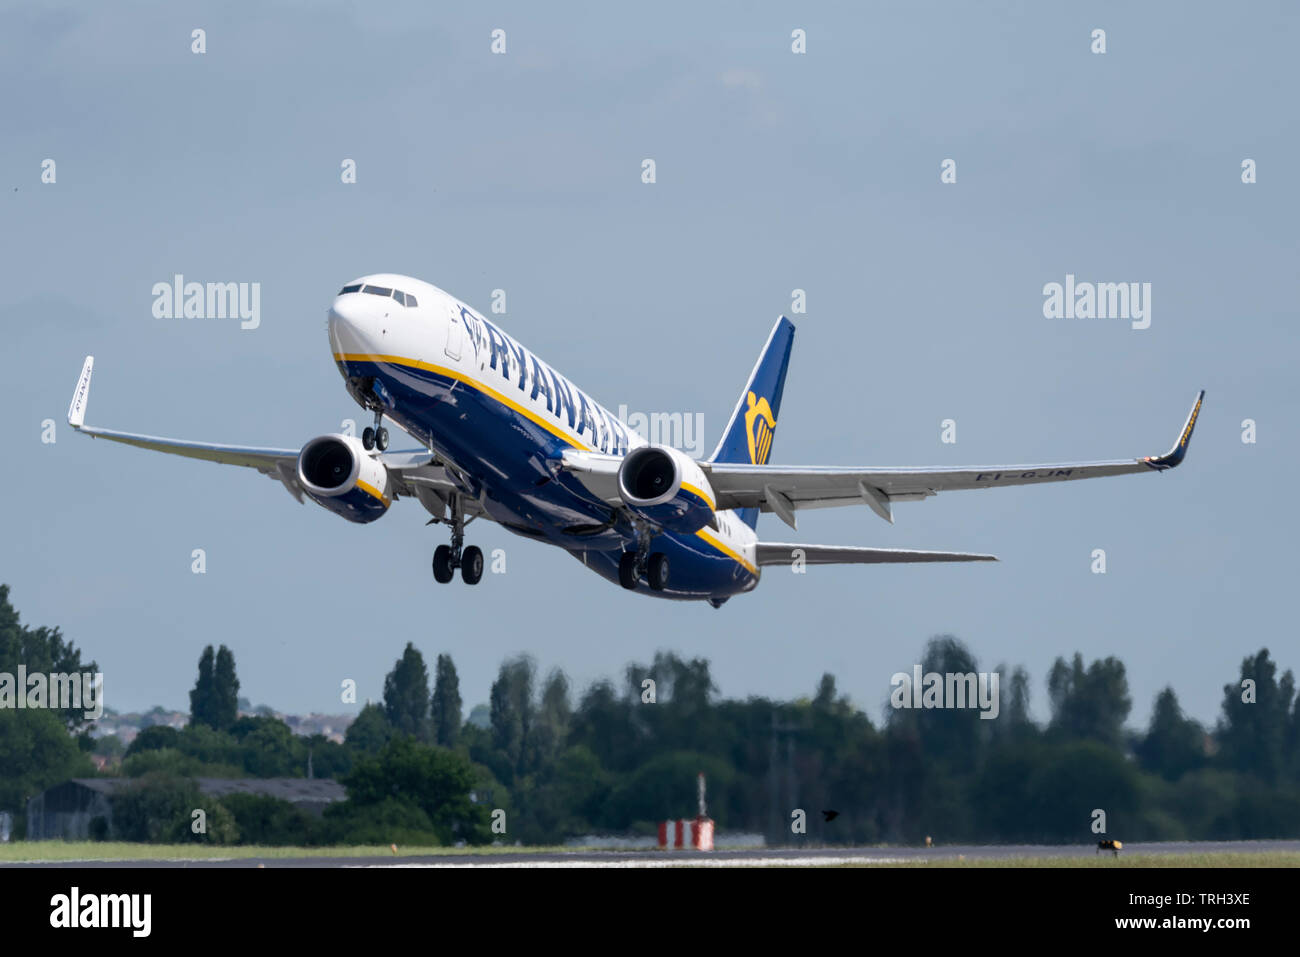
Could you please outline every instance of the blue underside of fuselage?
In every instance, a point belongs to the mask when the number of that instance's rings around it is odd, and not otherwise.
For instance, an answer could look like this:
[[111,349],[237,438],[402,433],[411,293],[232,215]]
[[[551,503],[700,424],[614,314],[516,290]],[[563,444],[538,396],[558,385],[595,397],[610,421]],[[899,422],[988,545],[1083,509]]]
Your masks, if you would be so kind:
[[[396,364],[348,359],[337,362],[345,377],[374,377],[380,387],[374,390],[387,405],[386,416],[481,483],[489,516],[515,533],[559,546],[606,579],[618,583],[620,555],[636,540],[631,525],[619,519],[600,532],[593,530],[616,519],[612,509],[593,496],[573,476],[557,469],[561,453],[571,445],[488,393],[437,371]],[[669,561],[669,586],[661,591],[650,590],[643,579],[639,591],[658,597],[681,600],[721,599],[753,589],[758,576],[699,536],[665,532],[654,537],[651,550],[665,553]],[[575,534],[575,527],[590,530],[588,534]],[[508,382],[499,391],[508,394]]]

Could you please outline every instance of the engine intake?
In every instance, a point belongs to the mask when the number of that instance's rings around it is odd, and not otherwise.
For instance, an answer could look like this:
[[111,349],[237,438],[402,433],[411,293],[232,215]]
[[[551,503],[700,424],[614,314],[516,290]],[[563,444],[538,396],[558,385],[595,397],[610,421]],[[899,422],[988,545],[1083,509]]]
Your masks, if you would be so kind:
[[385,514],[391,502],[387,469],[377,458],[366,452],[360,441],[352,436],[332,434],[314,438],[304,445],[298,457],[297,476],[305,494],[318,504],[352,522],[368,523]]
[[641,517],[654,524],[677,532],[694,532],[714,521],[715,496],[703,472],[695,461],[676,449],[665,446],[645,446],[628,452],[619,468],[618,478],[619,491],[625,505]]

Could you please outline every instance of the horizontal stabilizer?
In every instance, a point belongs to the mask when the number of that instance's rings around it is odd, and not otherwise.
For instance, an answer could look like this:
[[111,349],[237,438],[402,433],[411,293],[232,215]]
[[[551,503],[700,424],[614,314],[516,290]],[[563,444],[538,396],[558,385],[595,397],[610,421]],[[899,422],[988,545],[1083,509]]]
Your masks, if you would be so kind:
[[997,561],[996,556],[974,553],[917,550],[788,543],[761,543],[756,544],[758,565],[793,565],[797,560],[809,565],[826,564],[850,564]]

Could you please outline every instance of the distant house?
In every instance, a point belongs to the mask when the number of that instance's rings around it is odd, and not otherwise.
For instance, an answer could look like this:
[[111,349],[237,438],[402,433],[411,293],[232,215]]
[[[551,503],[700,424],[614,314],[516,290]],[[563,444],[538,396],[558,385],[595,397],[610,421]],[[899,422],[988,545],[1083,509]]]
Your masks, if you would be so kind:
[[[125,713],[106,711],[105,715],[91,725],[91,732],[96,738],[111,735],[116,736],[124,746],[129,746],[143,729],[153,726],[164,726],[182,730],[190,723],[190,716],[186,712],[170,711],[157,707],[146,713],[135,712]],[[242,706],[237,713],[239,717],[265,717],[284,721],[295,735],[309,737],[318,733],[336,743],[344,743],[346,730],[356,715],[311,713],[303,716],[284,713],[260,704],[256,709],[250,710]]]
[[[27,804],[27,840],[63,839],[70,840],[112,837],[112,795],[136,782],[129,778],[83,778],[70,780],[54,786],[30,799]],[[319,816],[329,804],[344,800],[347,795],[342,785],[331,779],[283,778],[198,778],[196,783],[201,793],[218,799],[236,793],[262,795],[286,801],[305,812]]]

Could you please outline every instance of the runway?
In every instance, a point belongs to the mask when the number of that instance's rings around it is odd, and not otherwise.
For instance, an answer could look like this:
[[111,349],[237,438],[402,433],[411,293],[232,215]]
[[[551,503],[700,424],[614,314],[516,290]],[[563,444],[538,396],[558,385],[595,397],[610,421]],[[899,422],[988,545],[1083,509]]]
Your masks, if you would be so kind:
[[[728,849],[711,852],[681,851],[575,851],[463,853],[414,857],[392,856],[361,857],[241,858],[26,861],[0,865],[5,867],[146,868],[546,868],[766,867],[773,866],[806,867],[849,865],[946,864],[956,859],[998,861],[1025,858],[1096,857],[1096,846],[1091,845],[956,845],[927,848],[911,846]],[[1124,843],[1122,856],[1281,852],[1300,853],[1300,840],[1271,841]]]

